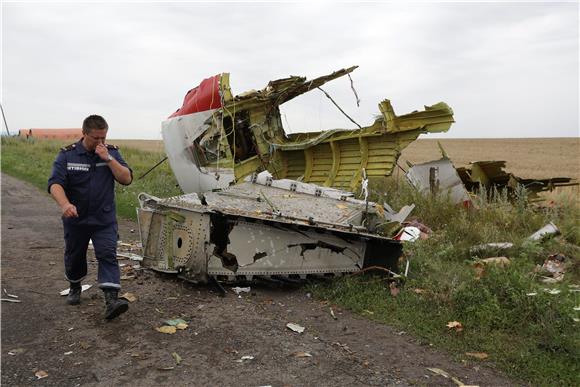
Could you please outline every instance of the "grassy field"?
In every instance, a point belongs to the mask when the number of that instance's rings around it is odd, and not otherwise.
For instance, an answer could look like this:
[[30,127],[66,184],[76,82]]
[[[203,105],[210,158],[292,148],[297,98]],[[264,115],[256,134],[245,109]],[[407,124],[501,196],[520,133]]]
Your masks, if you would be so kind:
[[[129,219],[136,220],[136,209],[139,205],[137,195],[143,191],[159,197],[165,197],[178,195],[182,193],[172,173],[168,163],[164,163],[142,179],[138,178],[166,156],[163,152],[146,151],[133,146],[120,148],[122,155],[133,170],[134,182],[128,186],[116,185],[116,194],[117,212],[119,216]],[[10,138],[2,137],[2,147],[1,160],[2,172],[18,177],[33,184],[46,191],[47,180],[51,172],[53,162],[61,147],[66,144],[60,141],[40,140],[23,140],[19,138]]]
[[[483,194],[475,199],[477,210],[467,210],[439,199],[425,198],[405,184],[393,177],[371,186],[372,200],[387,200],[395,209],[412,202],[417,205],[412,215],[433,230],[428,239],[406,244],[402,265],[409,261],[409,275],[396,283],[399,293],[394,297],[389,279],[371,274],[349,276],[327,283],[314,283],[309,285],[316,296],[350,309],[362,316],[382,322],[403,330],[424,342],[446,350],[458,360],[476,366],[480,363],[492,364],[531,385],[580,385],[580,311],[575,309],[580,307],[580,251],[579,210],[576,196],[555,192],[549,205],[529,205],[523,192],[512,202],[501,193],[489,196]],[[499,159],[508,161],[508,170],[523,177],[578,176],[579,139],[536,139],[532,140],[446,140],[442,143],[451,159],[459,166],[471,160]],[[2,171],[31,182],[44,190],[52,163],[61,143],[36,141],[29,142],[11,138],[2,138]],[[166,162],[146,178],[117,189],[118,215],[135,219],[136,194],[143,191],[163,197],[180,193]],[[122,148],[122,153],[138,177],[164,156],[159,141],[110,140]],[[564,254],[566,271],[563,281],[552,284],[543,283],[537,269],[550,254]],[[440,157],[435,140],[421,140],[411,145],[402,156],[416,163]],[[528,241],[527,237],[548,222],[554,222],[562,232],[560,236],[536,242]],[[515,245],[507,251],[488,251],[477,254],[470,253],[470,246],[488,242],[511,242]],[[505,267],[485,266],[482,275],[475,268],[480,259],[499,255],[507,256],[511,263]],[[461,322],[462,330],[448,328],[447,324],[453,321]],[[487,359],[477,359],[465,353],[486,353]]]

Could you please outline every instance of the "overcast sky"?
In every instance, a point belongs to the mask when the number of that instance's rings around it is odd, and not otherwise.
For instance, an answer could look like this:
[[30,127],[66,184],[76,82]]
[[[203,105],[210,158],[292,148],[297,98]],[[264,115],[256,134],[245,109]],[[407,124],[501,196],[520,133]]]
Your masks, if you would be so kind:
[[[352,65],[361,66],[351,75],[362,104],[358,108],[348,78],[335,80],[324,87],[350,116],[362,125],[371,125],[380,101],[389,97],[397,114],[404,114],[444,100],[454,109],[456,122],[444,138],[529,137],[579,137],[579,7],[577,1],[557,3],[520,2],[364,3],[326,1],[313,4],[309,2],[151,3],[50,3],[2,2],[2,103],[10,131],[22,128],[56,128],[79,127],[87,114],[102,114],[110,124],[109,138],[160,139],[161,121],[181,106],[185,93],[206,77],[229,71],[233,94],[265,87],[269,80],[295,75],[315,77]],[[289,132],[353,127],[320,91],[315,90],[282,106],[283,122]]]

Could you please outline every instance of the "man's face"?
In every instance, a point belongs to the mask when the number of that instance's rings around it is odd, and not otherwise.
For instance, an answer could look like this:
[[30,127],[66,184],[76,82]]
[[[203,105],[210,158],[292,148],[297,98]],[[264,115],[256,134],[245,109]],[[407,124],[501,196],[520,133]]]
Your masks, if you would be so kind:
[[106,137],[107,133],[107,129],[91,129],[88,134],[84,134],[83,143],[87,151],[94,152],[98,144],[104,144]]

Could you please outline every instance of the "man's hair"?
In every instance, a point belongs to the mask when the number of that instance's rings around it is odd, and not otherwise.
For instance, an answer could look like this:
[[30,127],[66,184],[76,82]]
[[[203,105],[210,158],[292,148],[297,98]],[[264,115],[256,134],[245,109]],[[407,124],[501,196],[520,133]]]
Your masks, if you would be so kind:
[[98,115],[91,115],[86,118],[83,122],[82,130],[83,134],[87,134],[92,130],[97,130],[108,129],[108,125],[104,118]]

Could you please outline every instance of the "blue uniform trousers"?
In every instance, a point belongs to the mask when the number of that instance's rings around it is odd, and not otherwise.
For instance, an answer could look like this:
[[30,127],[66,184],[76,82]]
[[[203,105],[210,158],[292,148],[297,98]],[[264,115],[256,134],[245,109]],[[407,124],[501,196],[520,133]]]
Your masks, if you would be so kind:
[[82,281],[87,274],[87,260],[86,256],[89,240],[92,240],[96,257],[98,261],[98,282],[100,288],[105,288],[120,289],[120,272],[116,254],[118,227],[117,222],[106,226],[64,225],[65,252],[64,256],[65,270],[65,274],[68,281],[75,283]]

